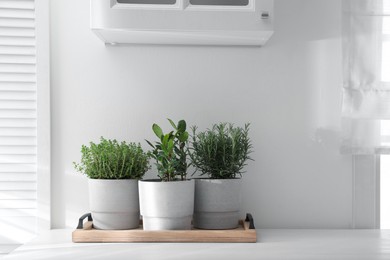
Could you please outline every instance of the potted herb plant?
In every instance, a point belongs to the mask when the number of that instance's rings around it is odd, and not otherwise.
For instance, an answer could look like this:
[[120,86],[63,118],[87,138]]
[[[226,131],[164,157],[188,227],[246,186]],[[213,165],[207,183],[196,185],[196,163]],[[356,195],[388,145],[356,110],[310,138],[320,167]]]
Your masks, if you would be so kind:
[[89,177],[89,202],[93,220],[93,224],[96,229],[131,229],[139,227],[140,214],[139,205],[138,180],[141,179],[149,168],[149,155],[141,148],[140,144],[122,142],[120,143],[115,140],[108,140],[101,137],[100,142],[96,144],[91,141],[89,146],[83,145],[81,149],[81,163],[74,163],[75,169]]
[[145,230],[181,230],[190,229],[194,206],[194,180],[186,180],[188,164],[187,161],[188,150],[186,146],[189,135],[186,129],[186,121],[180,120],[176,125],[172,120],[168,119],[174,130],[164,134],[161,128],[157,124],[153,124],[152,128],[154,133],[159,140],[153,144],[147,141],[152,148],[151,155],[155,160],[159,179],[149,180],[143,180],[139,182],[140,202],[140,208],[143,219],[143,225]]
[[211,129],[197,133],[197,128],[192,126],[192,146],[190,156],[191,160],[197,171],[201,171],[201,175],[206,175],[210,178],[199,178],[195,180],[195,195],[194,216],[193,223],[195,228],[210,229],[232,229],[238,226],[241,196],[241,175],[246,164],[247,160],[251,160],[250,155],[252,146],[248,135],[249,131],[249,124],[246,124],[244,128],[236,127],[230,123],[220,123],[213,125]]

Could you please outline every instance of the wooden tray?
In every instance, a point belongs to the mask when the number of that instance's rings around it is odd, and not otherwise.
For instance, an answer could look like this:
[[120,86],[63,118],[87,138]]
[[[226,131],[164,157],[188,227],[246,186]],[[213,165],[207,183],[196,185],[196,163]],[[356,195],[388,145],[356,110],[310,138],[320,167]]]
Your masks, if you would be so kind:
[[[239,243],[253,243],[257,241],[257,236],[253,220],[252,215],[248,213],[245,220],[240,220],[238,228],[226,230],[205,230],[201,229],[179,230],[144,231],[142,225],[142,221],[140,222],[140,226],[138,229],[126,230],[98,230],[93,228],[92,216],[89,212],[81,217],[77,229],[72,234],[72,241],[76,243],[117,242],[198,242]],[[83,224],[84,219],[88,218],[88,222]]]

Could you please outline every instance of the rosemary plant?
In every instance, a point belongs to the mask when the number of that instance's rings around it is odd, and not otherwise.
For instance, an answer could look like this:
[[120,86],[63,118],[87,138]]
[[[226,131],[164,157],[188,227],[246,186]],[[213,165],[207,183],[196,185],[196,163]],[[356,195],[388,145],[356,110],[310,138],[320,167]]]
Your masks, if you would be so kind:
[[186,129],[186,123],[184,120],[180,120],[177,125],[170,119],[167,119],[175,130],[165,134],[164,134],[161,128],[157,124],[153,124],[152,128],[154,133],[160,139],[153,144],[147,140],[146,141],[153,149],[150,156],[155,159],[158,172],[158,177],[163,181],[168,181],[185,180],[186,178],[188,165],[187,162],[188,148],[187,150],[186,145],[189,135]]
[[81,152],[81,163],[73,163],[76,170],[86,175],[92,179],[141,179],[149,168],[149,155],[141,148],[140,144],[122,142],[120,143],[115,140],[108,140],[101,137],[100,143],[96,144],[90,141],[90,146],[82,145]]
[[249,131],[249,124],[245,124],[245,128],[237,127],[230,123],[221,123],[217,124],[214,124],[212,128],[205,131],[197,133],[197,126],[192,127],[192,147],[190,150],[190,156],[192,164],[195,166],[196,170],[200,170],[202,175],[207,175],[211,178],[216,179],[230,179],[240,177],[246,164],[246,160],[252,160],[249,155],[252,151],[252,145],[248,135]]

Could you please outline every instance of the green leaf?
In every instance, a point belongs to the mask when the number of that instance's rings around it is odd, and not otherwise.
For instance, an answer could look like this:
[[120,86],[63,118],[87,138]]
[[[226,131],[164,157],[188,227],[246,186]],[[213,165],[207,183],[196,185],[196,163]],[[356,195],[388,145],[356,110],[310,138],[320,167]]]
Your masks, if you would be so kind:
[[175,138],[174,133],[174,132],[173,131],[169,132],[168,136],[169,134],[169,139],[174,139]]
[[163,131],[162,130],[157,124],[153,124],[152,128],[157,137],[159,137],[161,139],[163,135]]
[[170,138],[170,134],[166,134],[165,136],[164,134],[162,141],[162,145],[164,148],[168,147],[168,142]]
[[178,136],[179,141],[181,142],[185,142],[187,141],[189,137],[189,133],[187,132],[186,132],[182,133],[182,134]]
[[151,147],[155,149],[155,147],[152,143],[147,140],[145,140]]
[[168,142],[167,148],[169,149],[166,149],[170,152],[172,152],[174,145],[174,143],[172,139],[171,138]]
[[178,130],[177,126],[175,124],[172,120],[168,118],[168,120],[172,126],[175,130]]
[[178,131],[181,132],[185,132],[186,130],[186,122],[184,120],[180,120],[178,123]]

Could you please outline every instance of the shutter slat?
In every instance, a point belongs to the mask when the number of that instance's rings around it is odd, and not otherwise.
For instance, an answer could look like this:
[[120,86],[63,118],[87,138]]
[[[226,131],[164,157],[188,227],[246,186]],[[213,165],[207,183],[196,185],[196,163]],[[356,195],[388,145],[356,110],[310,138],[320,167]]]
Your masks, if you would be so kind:
[[12,200],[0,199],[0,208],[7,209],[32,209],[36,208],[36,200]]
[[26,137],[22,136],[16,137],[4,137],[0,136],[0,145],[19,145],[23,146],[28,145],[36,145],[36,137]]
[[8,200],[36,200],[37,196],[35,191],[0,191],[0,201],[1,199]]
[[31,101],[35,101],[36,99],[36,93],[32,92],[6,91],[0,91],[0,100],[11,100],[18,101],[16,100]]
[[34,28],[35,23],[34,19],[26,19],[8,18],[4,18],[0,17],[0,25],[4,27],[21,28]]
[[[35,100],[25,100],[21,101],[7,100],[2,100],[0,103],[0,110],[3,109],[36,109],[36,105],[37,105]],[[1,96],[1,92],[0,90],[0,94]]]
[[21,9],[27,9],[34,10],[34,1],[30,0],[1,0],[0,3],[0,8],[4,8]]
[[17,82],[0,82],[0,91],[18,91],[35,92],[36,90],[36,85],[35,83]]
[[36,93],[32,92],[24,92],[6,91],[0,91],[0,100],[19,100],[28,101],[35,101],[36,99]]
[[37,212],[37,210],[35,209],[0,209],[0,221],[6,217],[31,217],[36,216]]
[[[25,64],[30,64],[35,65],[36,61],[36,59],[34,55],[6,55],[2,54],[1,56],[0,54],[0,64],[8,64],[12,65]],[[10,81],[14,81],[15,80],[12,80]],[[20,81],[18,80],[17,80],[16,81]]]
[[27,164],[21,165],[14,165],[0,164],[0,173],[15,173],[32,172],[36,172],[36,165],[25,165]]
[[29,119],[11,118],[4,118],[0,119],[0,127],[25,127],[23,126],[30,127],[36,127],[36,119]]
[[13,27],[5,27],[4,25],[0,24],[0,35],[2,36],[9,37],[7,36],[20,37],[33,37],[35,36],[35,32],[34,28]]
[[[38,179],[36,173],[0,173],[0,182],[8,181],[9,182],[26,181],[30,182],[34,182]],[[36,193],[29,191],[18,191],[12,192],[9,191],[5,192],[0,192],[0,198],[6,198],[6,193],[14,194],[13,197],[24,198],[31,199],[36,197]],[[24,196],[25,192],[27,194],[33,194],[35,195]],[[23,194],[19,196],[18,194]]]
[[34,10],[25,9],[7,8],[0,8],[0,17],[9,18],[28,19],[32,19],[35,17],[34,12]]
[[0,146],[0,154],[9,154],[7,155],[14,154],[25,154],[36,155],[37,151],[35,146]]
[[32,137],[33,135],[35,138],[36,134],[36,128],[34,127],[29,128],[25,127],[21,128],[0,128],[0,136],[24,136],[28,137],[28,136]]
[[[30,73],[28,74],[35,73],[36,71],[36,66],[33,64],[4,64],[0,63],[0,72],[5,73]],[[0,49],[0,54],[1,52],[1,47]]]
[[0,191],[36,191],[36,182],[0,182]]
[[33,37],[9,37],[1,36],[0,34],[0,46],[35,46],[35,38]]
[[0,112],[0,120],[3,118],[36,118],[37,112],[36,114],[36,110],[21,110],[23,109],[17,110],[12,110],[14,109],[7,110],[1,109]]
[[7,155],[3,154],[5,155],[0,155],[0,164],[5,164],[3,163],[10,164],[33,164],[35,163],[37,158],[36,157],[35,155]]

